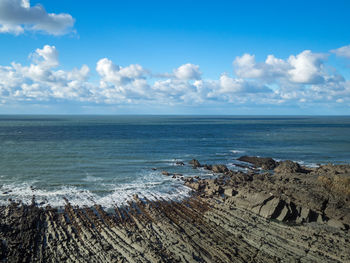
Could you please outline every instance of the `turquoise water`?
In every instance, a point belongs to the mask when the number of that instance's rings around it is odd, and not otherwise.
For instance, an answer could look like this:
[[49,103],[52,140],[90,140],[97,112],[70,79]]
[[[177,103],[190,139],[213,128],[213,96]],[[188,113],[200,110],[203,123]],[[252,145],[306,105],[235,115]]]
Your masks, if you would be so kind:
[[206,171],[193,169],[187,166],[183,167],[174,165],[177,160],[187,162],[193,158],[209,163],[223,163],[235,169],[236,158],[242,155],[268,156],[280,160],[289,159],[313,166],[319,163],[350,163],[350,117],[268,117],[218,116],[98,116],[3,116],[0,120],[0,203],[6,203],[9,198],[30,202],[34,194],[38,202],[45,202],[55,206],[64,205],[63,196],[67,196],[74,205],[90,205],[96,202],[107,207],[124,202],[134,193],[151,198],[158,196],[168,199],[180,198],[189,194],[189,189],[183,186],[180,181],[161,175],[162,170],[181,173],[187,176],[197,175],[210,176]]

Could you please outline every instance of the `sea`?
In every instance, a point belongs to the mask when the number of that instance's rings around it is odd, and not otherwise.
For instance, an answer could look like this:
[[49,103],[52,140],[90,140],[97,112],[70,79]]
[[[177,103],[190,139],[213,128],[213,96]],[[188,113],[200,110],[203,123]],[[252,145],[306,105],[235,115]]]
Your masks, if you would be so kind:
[[[135,193],[140,197],[149,199],[180,200],[192,192],[178,179],[163,175],[162,171],[181,174],[186,177],[190,176],[213,177],[211,173],[203,169],[194,169],[187,163],[192,159],[198,159],[201,163],[212,164],[224,164],[234,170],[239,170],[237,158],[243,155],[271,157],[277,160],[292,160],[311,167],[329,163],[339,164],[350,163],[350,116],[184,116],[104,116],[22,115],[0,115],[0,205],[6,205],[10,200],[31,204],[34,195],[36,204],[43,206],[63,207],[67,198],[74,206],[88,206],[99,204],[106,208],[121,205],[132,198]],[[182,161],[185,165],[176,165]]]

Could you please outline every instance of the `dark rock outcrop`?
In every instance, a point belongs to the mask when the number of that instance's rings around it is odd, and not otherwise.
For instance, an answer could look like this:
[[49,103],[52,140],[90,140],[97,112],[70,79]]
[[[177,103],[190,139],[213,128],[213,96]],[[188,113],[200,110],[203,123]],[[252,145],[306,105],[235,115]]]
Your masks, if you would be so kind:
[[245,156],[242,156],[237,159],[238,160],[244,162],[250,163],[257,167],[260,167],[265,170],[271,170],[275,168],[276,168],[277,164],[278,164],[274,159],[266,157]]
[[204,169],[208,170],[212,170],[212,165],[204,164],[203,167]]
[[194,167],[192,168],[196,168],[201,167],[201,165],[199,161],[195,159],[193,159],[188,163],[190,164]]
[[300,173],[304,172],[304,171],[298,163],[290,161],[291,160],[288,160],[280,162],[278,166],[274,169],[274,172],[279,173]]
[[229,170],[226,165],[220,164],[222,165],[212,165],[212,169],[211,170],[215,173],[224,173],[229,171]]

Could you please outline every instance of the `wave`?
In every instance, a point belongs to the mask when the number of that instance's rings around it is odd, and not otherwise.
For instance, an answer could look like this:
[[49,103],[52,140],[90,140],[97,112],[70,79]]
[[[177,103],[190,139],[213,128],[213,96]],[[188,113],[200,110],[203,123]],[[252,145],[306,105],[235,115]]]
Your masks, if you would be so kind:
[[[111,208],[117,205],[122,205],[131,200],[133,195],[137,193],[140,198],[146,198],[150,200],[157,198],[161,198],[167,200],[180,200],[190,195],[191,189],[183,185],[183,183],[175,179],[161,175],[160,172],[149,172],[140,175],[135,181],[129,183],[109,185],[105,188],[107,194],[101,195],[89,190],[80,188],[76,186],[63,185],[52,190],[36,188],[33,186],[33,182],[29,183],[17,183],[5,184],[0,187],[0,205],[5,205],[9,203],[9,198],[15,201],[21,202],[25,204],[31,204],[33,196],[35,196],[35,200],[38,205],[44,207],[49,205],[53,207],[63,207],[65,204],[64,198],[67,198],[72,205],[81,207],[86,206],[91,206],[98,204],[105,208]],[[88,175],[89,182],[97,182],[90,180],[100,179]]]
[[100,177],[91,176],[89,175],[87,176],[81,180],[88,182],[94,182],[101,181],[104,179]]
[[314,163],[310,162],[300,161],[296,160],[298,161],[293,161],[296,162],[300,165],[310,168],[317,168],[321,165]]
[[[308,162],[300,160],[290,160],[297,163],[302,166],[304,166],[310,168],[317,168],[321,165],[312,162]],[[274,158],[275,161],[278,162],[284,161],[288,159],[278,159]]]
[[236,154],[240,153],[244,153],[246,151],[240,150],[230,150],[230,152]]

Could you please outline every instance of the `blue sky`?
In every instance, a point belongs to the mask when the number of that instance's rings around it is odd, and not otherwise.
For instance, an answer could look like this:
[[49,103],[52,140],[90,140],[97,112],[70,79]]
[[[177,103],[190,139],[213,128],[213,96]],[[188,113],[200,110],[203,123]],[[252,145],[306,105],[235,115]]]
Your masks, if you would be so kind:
[[0,0],[0,113],[139,114],[306,114],[350,114],[350,40],[349,1],[134,1],[96,1]]

